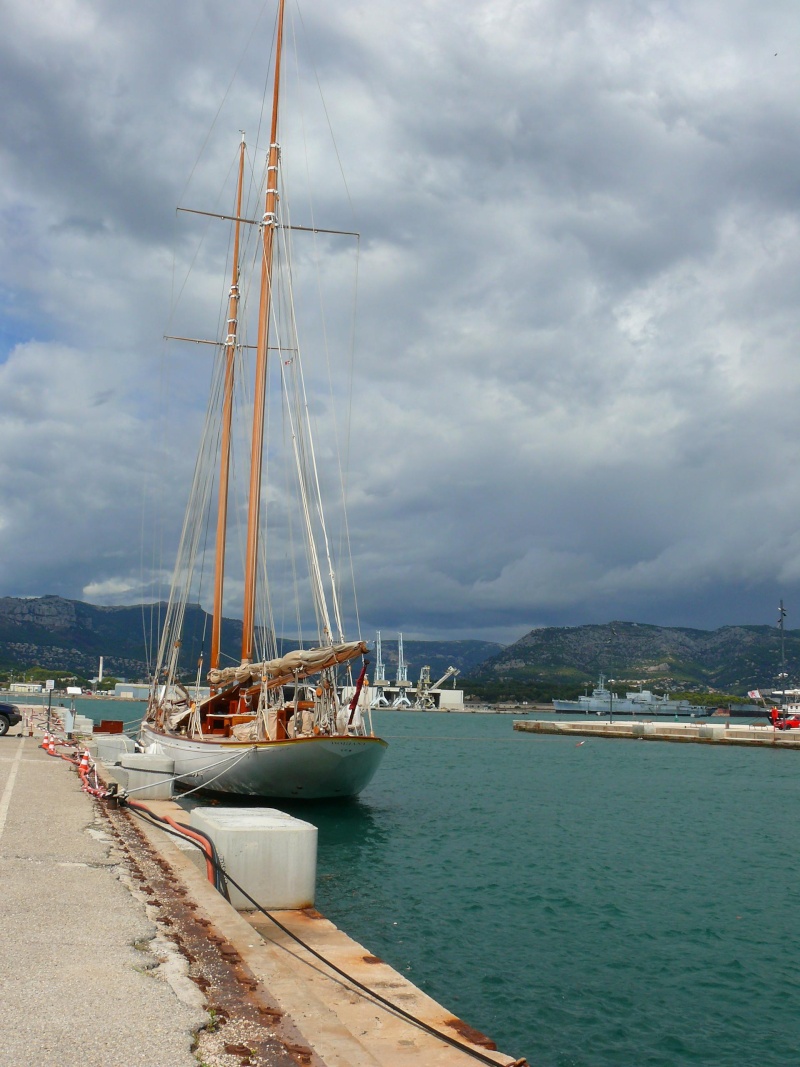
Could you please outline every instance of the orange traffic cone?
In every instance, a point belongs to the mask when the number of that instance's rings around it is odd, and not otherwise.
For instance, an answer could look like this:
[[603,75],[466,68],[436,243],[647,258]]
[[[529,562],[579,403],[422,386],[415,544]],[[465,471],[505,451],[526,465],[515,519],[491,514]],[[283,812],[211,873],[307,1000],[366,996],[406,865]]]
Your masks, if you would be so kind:
[[55,745],[55,741],[53,737],[50,737],[49,743],[47,751],[48,751],[49,755],[53,756],[56,754]]
[[88,773],[90,766],[90,759],[88,750],[84,750],[80,763],[79,768],[79,774],[82,775]]
[[42,740],[40,747],[47,750],[49,744],[50,738],[48,733],[45,733]]

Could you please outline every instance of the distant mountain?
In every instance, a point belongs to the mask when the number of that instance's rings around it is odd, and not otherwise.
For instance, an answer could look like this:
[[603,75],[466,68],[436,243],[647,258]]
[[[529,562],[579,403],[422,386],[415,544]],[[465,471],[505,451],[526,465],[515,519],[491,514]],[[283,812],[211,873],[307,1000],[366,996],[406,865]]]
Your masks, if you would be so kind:
[[[712,689],[743,694],[749,689],[777,687],[780,668],[780,636],[777,628],[765,626],[731,626],[712,631],[617,622],[607,624],[535,629],[508,647],[486,641],[403,641],[409,679],[415,682],[423,666],[430,666],[433,682],[452,665],[459,671],[458,687],[468,680],[467,689],[545,698],[580,690],[602,672],[622,684],[640,682],[655,689],[689,690]],[[44,668],[70,671],[87,678],[96,674],[100,656],[104,656],[104,673],[133,680],[146,678],[156,656],[159,627],[166,605],[103,607],[53,596],[29,599],[0,598],[0,669]],[[187,607],[181,662],[184,671],[192,674],[202,651],[207,665],[211,617],[196,603]],[[242,621],[224,618],[222,628],[223,662],[238,662]],[[785,632],[785,654],[790,685],[800,679],[800,630]],[[396,678],[397,641],[383,636],[383,656],[387,678]]]
[[[157,650],[157,636],[166,605],[162,603],[127,607],[102,607],[54,596],[29,599],[0,598],[0,667],[17,669],[39,666],[51,669],[70,670],[83,677],[95,675],[102,655],[105,674],[133,679],[147,677],[149,660],[154,660]],[[208,632],[208,616],[198,605],[188,605],[186,613],[186,633],[183,664],[195,663],[203,643],[203,635]],[[223,620],[222,649],[235,648],[237,635],[241,635],[241,622]]]
[[[102,607],[54,596],[38,598],[0,598],[0,669],[15,670],[36,666],[59,670],[68,670],[86,678],[96,674],[100,657],[104,657],[104,673],[133,680],[146,678],[157,653],[157,636],[166,605],[162,603],[123,607]],[[410,679],[416,680],[423,665],[430,665],[433,682],[452,664],[465,676],[484,660],[502,650],[502,645],[480,641],[429,641],[404,641],[404,652]],[[198,604],[189,604],[186,610],[181,663],[184,671],[193,671],[203,650],[207,666],[211,618]],[[223,662],[238,662],[242,628],[241,620],[223,619],[221,643]],[[383,641],[383,655],[387,675],[393,678],[396,674],[397,643]]]
[[[687,689],[713,689],[742,694],[751,689],[777,686],[781,660],[779,630],[768,626],[727,626],[714,631],[664,627],[626,622],[615,622],[603,625],[535,629],[479,666],[471,675],[471,680],[508,686],[582,687],[586,682],[595,681],[601,672],[619,681],[641,681],[656,688]],[[800,675],[800,631],[785,631],[785,654],[790,683]]]

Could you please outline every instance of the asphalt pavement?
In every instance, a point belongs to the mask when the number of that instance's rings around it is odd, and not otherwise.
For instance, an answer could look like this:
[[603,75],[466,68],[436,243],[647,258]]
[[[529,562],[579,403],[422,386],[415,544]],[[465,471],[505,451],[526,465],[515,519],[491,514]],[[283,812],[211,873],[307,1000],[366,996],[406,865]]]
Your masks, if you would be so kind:
[[[482,1064],[523,1067],[523,1063],[496,1051],[493,1044],[314,911],[276,912],[270,920],[258,913],[238,914],[207,879],[205,867],[191,847],[111,806],[100,806],[83,790],[75,767],[39,747],[40,738],[19,737],[16,729],[0,739],[0,992],[4,1025],[0,1048],[0,1067],[28,1064],[79,1067],[226,1067],[247,1063],[267,1067],[453,1067]],[[173,801],[150,801],[151,811],[185,822],[189,814]],[[399,1008],[377,1001],[370,988]]]
[[145,905],[128,890],[124,865],[72,766],[40,749],[38,738],[21,737],[17,727],[0,739],[0,985],[2,992],[3,1034],[0,1044],[0,1066],[28,1064],[91,1067],[198,1067],[191,1051],[194,1031],[207,1020],[199,991],[180,973],[181,963],[157,937],[156,925],[145,917]]

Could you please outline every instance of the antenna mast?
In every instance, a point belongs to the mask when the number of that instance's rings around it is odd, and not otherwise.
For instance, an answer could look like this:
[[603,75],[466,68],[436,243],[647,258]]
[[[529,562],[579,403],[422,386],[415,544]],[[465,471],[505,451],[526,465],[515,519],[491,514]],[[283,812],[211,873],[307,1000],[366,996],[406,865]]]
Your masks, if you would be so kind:
[[781,687],[781,705],[785,704],[786,700],[786,681],[787,677],[785,659],[784,619],[787,613],[784,607],[783,601],[781,598],[779,608],[779,618],[778,623],[780,631],[781,651],[781,671],[780,675]]

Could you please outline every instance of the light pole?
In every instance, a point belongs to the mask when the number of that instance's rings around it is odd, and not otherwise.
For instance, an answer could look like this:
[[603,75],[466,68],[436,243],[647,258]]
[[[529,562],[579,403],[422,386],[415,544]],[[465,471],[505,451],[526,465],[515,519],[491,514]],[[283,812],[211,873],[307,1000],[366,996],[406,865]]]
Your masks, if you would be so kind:
[[[609,651],[609,666],[613,665],[613,652],[619,653],[619,649],[615,646],[615,639],[619,636],[613,623],[610,626]],[[613,690],[611,687],[615,681],[609,678],[609,699],[610,723],[613,723]]]

